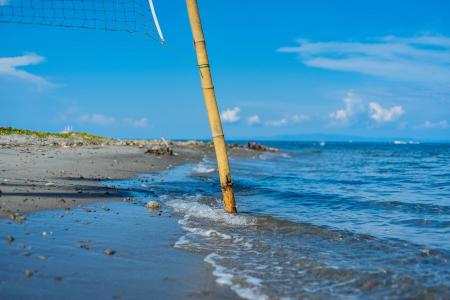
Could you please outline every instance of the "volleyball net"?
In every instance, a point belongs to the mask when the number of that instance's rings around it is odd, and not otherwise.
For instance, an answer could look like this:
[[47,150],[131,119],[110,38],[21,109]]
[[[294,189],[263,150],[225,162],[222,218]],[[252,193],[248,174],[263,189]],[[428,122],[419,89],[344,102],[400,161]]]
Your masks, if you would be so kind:
[[0,0],[0,22],[5,23],[28,24],[49,26],[112,31],[117,31],[143,34],[152,39],[157,41],[164,42],[164,38],[157,18],[154,5],[152,0]]

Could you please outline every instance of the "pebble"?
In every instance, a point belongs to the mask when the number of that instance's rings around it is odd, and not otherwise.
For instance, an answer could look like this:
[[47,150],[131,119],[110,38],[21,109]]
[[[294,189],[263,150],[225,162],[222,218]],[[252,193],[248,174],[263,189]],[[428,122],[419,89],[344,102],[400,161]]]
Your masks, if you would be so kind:
[[431,253],[430,249],[422,249],[421,252],[422,256],[429,256]]
[[5,238],[8,243],[10,243],[14,242],[15,238],[11,235],[6,235]]
[[25,270],[25,276],[29,277],[29,278],[33,276],[33,272],[30,270]]
[[157,202],[152,200],[150,201],[144,206],[148,209],[153,211],[158,210],[159,210],[160,206],[161,205]]
[[104,252],[105,254],[110,256],[115,254],[115,251],[109,248],[105,249]]
[[25,216],[21,215],[23,214],[17,213],[15,213],[10,215],[10,219],[14,221],[14,222],[21,223],[25,220],[26,220]]

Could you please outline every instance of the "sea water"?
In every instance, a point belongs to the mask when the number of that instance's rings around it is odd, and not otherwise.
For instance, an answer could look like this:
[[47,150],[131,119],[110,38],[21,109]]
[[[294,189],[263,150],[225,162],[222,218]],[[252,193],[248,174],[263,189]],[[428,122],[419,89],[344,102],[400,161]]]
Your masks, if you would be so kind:
[[231,159],[232,171],[239,215],[230,215],[223,212],[214,160],[206,159],[199,164],[182,166],[161,174],[141,176],[137,181],[121,183],[149,193],[180,217],[179,224],[184,232],[173,246],[203,256],[218,284],[228,287],[241,297],[248,299],[327,299],[335,298],[376,299],[419,298],[450,299],[450,144],[434,144],[404,145],[368,143],[337,143],[273,142],[268,145],[280,148],[282,152],[272,153],[263,152],[255,159]]

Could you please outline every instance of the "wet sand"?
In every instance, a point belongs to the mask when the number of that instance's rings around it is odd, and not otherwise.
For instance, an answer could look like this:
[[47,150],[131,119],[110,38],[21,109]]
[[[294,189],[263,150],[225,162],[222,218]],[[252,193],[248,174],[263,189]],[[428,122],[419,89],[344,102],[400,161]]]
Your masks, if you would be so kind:
[[0,240],[0,299],[236,299],[235,295],[229,290],[216,284],[208,265],[204,262],[202,256],[173,248],[173,244],[183,233],[176,220],[163,208],[162,213],[146,211],[142,203],[115,202],[91,205],[82,208],[36,212],[28,215],[26,222],[19,224],[0,218],[0,233],[13,237],[14,241]]

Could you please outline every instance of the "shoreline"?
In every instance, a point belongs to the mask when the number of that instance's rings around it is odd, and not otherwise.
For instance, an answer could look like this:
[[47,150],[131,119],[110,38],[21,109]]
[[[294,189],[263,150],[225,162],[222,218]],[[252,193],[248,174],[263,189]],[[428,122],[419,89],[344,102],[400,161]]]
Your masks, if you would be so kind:
[[[160,172],[182,164],[199,162],[205,157],[210,157],[214,155],[214,149],[203,142],[170,142],[174,155],[158,154],[159,149],[163,149],[160,141],[112,141],[100,144],[76,142],[52,138],[41,139],[33,136],[8,135],[0,137],[0,218],[8,217],[20,221],[26,213],[37,211],[70,208],[97,202],[116,201],[122,201],[128,196],[124,192],[99,183],[106,180],[131,179],[139,174]],[[234,147],[230,149],[230,157],[253,157],[261,153],[254,150]],[[145,153],[156,149],[156,153]]]
[[[174,156],[145,153],[160,146],[160,141],[119,142],[98,145],[88,144],[65,147],[66,142],[25,136],[0,136],[0,230],[3,240],[0,249],[5,254],[0,259],[0,295],[10,299],[20,299],[26,297],[37,299],[62,298],[75,299],[86,298],[113,299],[162,299],[166,298],[187,299],[237,299],[237,295],[228,288],[217,284],[211,267],[201,254],[184,251],[173,247],[184,231],[178,223],[179,217],[163,206],[159,212],[151,212],[144,208],[144,201],[149,193],[104,184],[105,181],[125,180],[134,181],[138,174],[156,174],[183,164],[194,164],[214,155],[214,149],[205,143],[189,142],[170,143]],[[229,157],[257,157],[260,151],[232,147]]]

